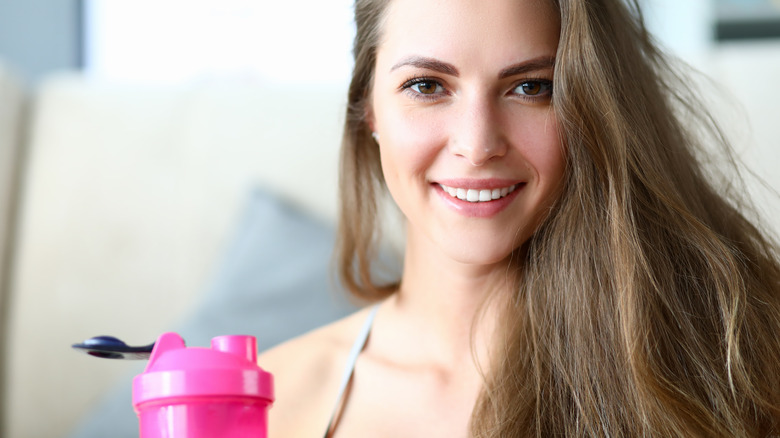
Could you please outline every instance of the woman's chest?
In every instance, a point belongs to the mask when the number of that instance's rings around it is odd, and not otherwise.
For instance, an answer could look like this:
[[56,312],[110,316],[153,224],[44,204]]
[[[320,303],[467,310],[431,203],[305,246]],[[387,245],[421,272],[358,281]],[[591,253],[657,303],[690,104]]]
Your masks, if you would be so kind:
[[334,437],[340,438],[375,437],[420,437],[433,438],[440,437],[455,438],[468,436],[468,428],[473,408],[479,392],[479,386],[471,379],[446,378],[435,373],[423,372],[371,369],[371,365],[363,363],[363,367],[357,367],[350,390],[343,402],[342,410],[337,416]]

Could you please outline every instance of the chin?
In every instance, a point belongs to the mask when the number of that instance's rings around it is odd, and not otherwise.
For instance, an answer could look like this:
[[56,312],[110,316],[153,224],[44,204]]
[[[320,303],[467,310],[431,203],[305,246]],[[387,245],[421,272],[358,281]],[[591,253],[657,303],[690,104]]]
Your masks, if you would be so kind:
[[464,265],[481,266],[502,265],[507,263],[514,251],[520,245],[507,245],[503,243],[498,245],[472,244],[462,244],[452,248],[448,248],[446,251],[453,260]]

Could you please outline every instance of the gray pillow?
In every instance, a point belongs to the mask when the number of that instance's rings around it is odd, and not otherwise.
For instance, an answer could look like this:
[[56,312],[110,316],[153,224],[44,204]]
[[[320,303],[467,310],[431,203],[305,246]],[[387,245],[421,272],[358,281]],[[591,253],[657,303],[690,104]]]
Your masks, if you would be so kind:
[[331,255],[334,243],[334,231],[331,227],[304,214],[261,190],[255,190],[250,197],[248,205],[238,227],[238,231],[198,309],[178,330],[190,345],[208,345],[212,336],[230,334],[248,334],[257,336],[260,351],[353,312],[356,308],[347,301],[347,295],[336,282],[336,276],[331,269]]
[[[192,346],[208,346],[212,337],[220,335],[237,334],[255,335],[258,340],[258,349],[262,351],[283,341],[344,316],[357,309],[349,303],[332,273],[330,259],[334,241],[333,228],[298,211],[271,195],[260,190],[253,190],[235,234],[213,280],[195,311],[178,327],[172,327]],[[132,376],[127,376],[110,392],[96,409],[88,413],[70,438],[138,438],[138,426],[131,402]],[[144,364],[140,363],[136,374],[142,371]]]

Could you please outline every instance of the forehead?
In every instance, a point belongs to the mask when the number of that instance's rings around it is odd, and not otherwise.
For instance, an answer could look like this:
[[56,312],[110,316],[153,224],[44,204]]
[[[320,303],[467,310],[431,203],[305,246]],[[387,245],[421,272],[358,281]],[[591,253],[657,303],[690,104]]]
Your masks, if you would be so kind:
[[549,0],[391,0],[386,13],[378,54],[393,57],[406,56],[410,54],[440,58],[449,62],[495,62],[514,61],[544,55],[554,55],[557,48],[559,33],[559,19]]

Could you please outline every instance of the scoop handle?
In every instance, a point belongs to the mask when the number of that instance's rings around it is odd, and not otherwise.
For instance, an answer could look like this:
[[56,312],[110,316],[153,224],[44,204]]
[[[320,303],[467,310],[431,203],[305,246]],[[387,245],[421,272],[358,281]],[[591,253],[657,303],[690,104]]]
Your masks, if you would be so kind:
[[85,353],[89,355],[101,358],[114,359],[148,360],[154,347],[155,343],[143,346],[129,346],[124,342],[112,336],[96,336],[86,340],[79,344],[73,344],[72,348]]

